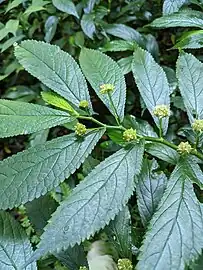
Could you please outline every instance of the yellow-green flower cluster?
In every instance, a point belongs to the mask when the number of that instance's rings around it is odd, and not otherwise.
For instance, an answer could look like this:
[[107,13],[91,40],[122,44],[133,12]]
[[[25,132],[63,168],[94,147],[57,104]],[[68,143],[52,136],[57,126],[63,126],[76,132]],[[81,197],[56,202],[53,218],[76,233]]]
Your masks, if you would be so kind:
[[178,146],[178,147],[177,151],[181,154],[187,154],[191,153],[192,149],[192,146],[187,142],[181,142]]
[[192,127],[195,132],[199,132],[202,133],[203,131],[203,120],[200,120],[196,119],[192,125]]
[[79,107],[82,108],[86,108],[90,105],[89,104],[87,100],[81,100],[79,104]]
[[87,270],[89,269],[85,266],[80,266],[79,270]]
[[100,86],[100,93],[102,94],[106,94],[114,91],[114,85],[112,84],[104,84]]
[[138,139],[137,138],[137,133],[135,129],[131,128],[126,130],[123,132],[123,139],[128,142],[134,140]]
[[82,136],[86,133],[87,129],[86,126],[80,123],[77,123],[75,127],[75,132],[78,136]]
[[157,105],[154,110],[153,113],[153,114],[159,118],[162,118],[170,116],[170,110],[168,106],[166,105]]
[[128,259],[119,259],[118,262],[117,267],[118,265],[118,270],[132,270],[133,268],[132,262]]

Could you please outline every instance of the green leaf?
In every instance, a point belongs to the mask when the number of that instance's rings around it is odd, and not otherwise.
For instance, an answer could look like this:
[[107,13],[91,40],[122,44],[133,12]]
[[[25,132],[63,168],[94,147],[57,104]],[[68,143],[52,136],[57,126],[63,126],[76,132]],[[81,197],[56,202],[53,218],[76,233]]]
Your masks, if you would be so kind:
[[146,146],[145,148],[147,152],[156,157],[171,164],[176,165],[178,161],[180,156],[179,155],[176,150],[173,149],[168,146],[155,142],[157,143],[152,143],[146,144]]
[[163,9],[163,15],[166,15],[179,11],[179,10],[183,5],[188,3],[188,0],[164,0]]
[[[138,47],[137,48],[134,53],[134,57],[132,65],[132,69],[135,80],[141,95],[146,105],[154,120],[159,128],[159,121],[158,117],[154,116],[153,111],[157,105],[165,105],[170,106],[170,102],[169,93],[170,93],[169,86],[165,73],[162,67],[161,67],[156,63],[151,55],[146,51]],[[162,119],[163,130],[165,134],[168,127],[168,117]]]
[[59,10],[68,14],[75,16],[77,18],[79,18],[79,16],[76,9],[75,4],[74,5],[73,1],[69,0],[52,0],[54,6]]
[[43,91],[45,92],[41,92],[41,95],[44,101],[56,107],[60,108],[64,110],[66,110],[73,114],[78,115],[78,114],[73,108],[67,101],[68,100],[66,100],[59,95],[56,94],[50,91],[45,91],[47,92]]
[[29,147],[33,147],[39,144],[44,144],[47,140],[49,133],[49,129],[45,129],[45,130],[34,133],[29,136],[29,143],[28,147],[31,146]]
[[166,66],[163,66],[163,69],[165,73],[169,84],[170,94],[174,92],[176,89],[178,85],[178,82],[176,77],[176,73],[173,69]]
[[187,9],[185,10],[179,11],[179,12],[168,15],[155,19],[150,25],[151,27],[158,28],[163,28],[182,27],[194,27],[203,28],[203,13],[198,11]]
[[130,57],[126,57],[119,60],[117,62],[122,71],[124,75],[130,73],[132,69],[132,66],[133,56],[128,56]]
[[203,30],[198,30],[194,31],[190,31],[184,34],[183,35],[180,39],[178,43],[177,43],[172,47],[175,49],[180,49],[178,48],[185,49],[195,49],[202,48],[203,46]]
[[41,0],[32,0],[32,4],[28,7],[24,13],[24,14],[26,17],[27,20],[31,13],[32,14],[34,12],[39,12],[37,11],[45,10],[44,6],[50,3],[49,1]]
[[[0,211],[0,244],[1,252],[0,269],[4,270],[21,269],[27,260],[31,255],[33,253],[31,245],[26,234],[23,229],[20,225],[8,212]],[[26,267],[26,270],[37,270],[36,264],[34,263]]]
[[73,270],[77,270],[81,267],[80,266],[88,266],[86,256],[84,250],[82,246],[77,244],[73,247],[69,247],[67,250],[59,252],[60,253],[54,253],[55,257],[59,260],[69,269]]
[[7,21],[6,25],[1,29],[0,30],[0,41],[6,37],[9,33],[13,33],[11,34],[15,35],[17,30],[18,30],[19,24],[19,20],[10,20],[8,21]]
[[85,14],[82,16],[81,23],[81,27],[83,31],[85,34],[86,35],[91,39],[93,39],[93,36],[96,31],[95,22],[94,24],[94,19],[95,15],[93,14]]
[[8,4],[8,5],[6,9],[6,13],[13,9],[14,8],[15,8],[20,5],[23,1],[24,0],[14,0],[12,1]]
[[155,172],[158,168],[158,164],[155,159],[151,160],[144,159],[144,160],[140,174],[136,177],[136,191],[138,203],[138,207],[141,218],[144,225],[146,226],[149,221],[156,210],[165,190],[167,182],[167,178],[163,172]]
[[52,213],[56,210],[57,206],[57,204],[55,200],[50,197],[52,196],[48,195],[44,195],[46,196],[41,196],[40,198],[36,199],[31,202],[29,202],[25,205],[26,209],[26,212],[31,223],[35,229],[38,234],[40,234],[43,232],[43,228],[47,225],[47,223],[50,218]]
[[182,168],[182,162],[180,161],[177,165],[168,182],[167,188],[162,199],[157,211],[151,220],[149,230],[146,235],[143,245],[141,248],[141,253],[137,267],[138,270],[159,269],[169,270],[173,269],[184,270],[186,265],[188,265],[190,261],[195,260],[200,253],[203,246],[203,219],[202,206],[199,201],[198,201],[194,192],[190,177],[190,173],[186,173],[189,171]]
[[0,162],[0,181],[1,185],[0,198],[0,208],[3,209],[11,208],[27,202],[39,197],[60,184],[64,179],[69,177],[81,164],[90,153],[105,131],[104,129],[100,129],[88,133],[85,137],[80,139],[74,134],[67,135],[53,140],[46,143],[29,149],[19,153]]
[[106,232],[109,238],[109,239],[118,255],[118,258],[127,258],[131,259],[132,255],[132,251],[131,250],[132,246],[131,231],[131,218],[130,213],[127,206],[125,206],[118,214],[115,218],[115,219],[110,222],[106,229]]
[[33,133],[37,131],[60,125],[64,123],[70,122],[74,120],[68,113],[43,106],[29,103],[15,101],[5,100],[0,100],[0,136],[1,138],[23,134],[28,134]]
[[102,52],[113,51],[113,52],[118,51],[128,51],[126,50],[134,51],[135,47],[135,43],[131,41],[119,40],[113,40],[115,41],[111,41],[105,44],[101,49]]
[[91,104],[86,82],[82,73],[79,67],[73,58],[67,53],[59,49],[59,47],[42,42],[27,40],[29,41],[23,41],[21,44],[16,46],[15,50],[15,54],[17,58],[20,63],[27,71],[40,80],[48,87],[62,96],[72,103],[79,107],[80,100],[87,100]]
[[184,104],[186,108],[189,118],[191,122],[196,118],[203,119],[203,90],[202,86],[203,82],[203,64],[196,58],[191,54],[185,53],[181,53],[178,59],[177,64],[177,74],[180,91],[183,98]]
[[58,23],[58,17],[54,16],[49,16],[46,21],[45,24],[45,35],[44,40],[49,43],[50,42],[51,42],[56,32]]
[[[82,49],[80,56],[80,64],[83,71],[88,80],[95,91],[99,97],[108,108],[112,114],[117,114],[122,122],[124,115],[124,111],[126,96],[126,90],[125,79],[120,68],[116,62],[106,55],[98,51],[89,49]],[[114,107],[113,109],[109,99],[108,95],[102,94],[100,92],[100,86],[104,84],[114,84],[114,91],[110,94]]]
[[18,35],[20,36],[16,36],[12,37],[4,42],[4,43],[0,45],[1,51],[1,53],[5,51],[9,48],[15,43],[22,40],[25,36],[26,35]]
[[144,148],[143,141],[139,143],[129,146],[128,149],[122,149],[117,152],[102,162],[96,167],[91,172],[73,191],[71,195],[65,200],[62,203],[52,217],[43,234],[39,246],[31,260],[38,258],[44,254],[69,247],[74,245],[89,237],[109,223],[127,202],[132,194],[134,189],[134,176],[140,172]]
[[84,12],[87,13],[89,13],[93,10],[96,3],[98,4],[100,1],[101,0],[87,0],[86,3],[86,7],[84,8]]

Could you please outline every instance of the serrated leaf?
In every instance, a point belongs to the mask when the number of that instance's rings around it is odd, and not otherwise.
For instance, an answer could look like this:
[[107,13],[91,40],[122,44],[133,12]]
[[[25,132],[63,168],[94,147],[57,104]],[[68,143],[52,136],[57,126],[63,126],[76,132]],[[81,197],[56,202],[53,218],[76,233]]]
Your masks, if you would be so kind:
[[64,249],[71,245],[72,246],[89,237],[109,223],[127,202],[132,194],[134,189],[134,176],[140,172],[144,147],[143,142],[141,142],[131,146],[127,149],[122,149],[117,152],[102,162],[75,188],[70,196],[65,200],[62,203],[52,217],[46,228],[39,246],[31,260],[33,260],[49,252],[53,252],[57,249]]
[[15,48],[15,54],[18,60],[23,67],[31,74],[36,77],[40,80],[48,87],[78,107],[81,100],[87,100],[91,104],[86,82],[84,77],[79,67],[73,58],[67,53],[63,51],[58,47],[54,45],[47,44],[43,42],[29,40],[23,42]]
[[178,42],[174,45],[172,49],[180,49],[178,48],[185,49],[195,49],[202,48],[203,46],[203,30],[198,30],[194,31],[190,31],[184,34],[183,35]]
[[158,18],[153,21],[150,25],[152,27],[159,28],[163,28],[182,27],[194,27],[203,28],[203,12],[196,11],[194,10],[187,9],[175,13]]
[[143,244],[141,248],[141,253],[137,267],[138,270],[159,269],[171,270],[172,269],[184,270],[186,265],[188,265],[190,261],[195,259],[201,252],[203,245],[203,209],[194,192],[190,177],[186,170],[182,170],[182,164],[180,160],[171,176],[162,200],[157,210],[150,223],[150,227]]
[[[23,229],[13,217],[8,213],[0,210],[0,249],[1,247],[0,256],[1,260],[0,261],[0,269],[4,270],[21,269],[27,260],[31,255],[33,253],[31,245],[26,234]],[[36,264],[32,262],[32,264],[22,269],[27,270],[37,270]]]
[[125,206],[118,214],[115,218],[116,219],[112,220],[105,230],[109,238],[109,239],[118,255],[118,258],[127,258],[131,259],[132,255],[132,251],[131,250],[132,246],[131,231],[131,218],[130,213],[127,206]]
[[48,195],[44,195],[46,196],[42,196],[37,199],[36,199],[31,202],[26,203],[25,208],[26,206],[26,212],[31,223],[35,229],[38,234],[41,234],[43,231],[43,229],[46,225],[51,216],[52,213],[56,210],[57,206],[57,204],[55,200],[50,197],[52,196]]
[[177,74],[180,91],[183,98],[184,104],[186,108],[189,118],[191,122],[196,118],[203,119],[203,90],[202,86],[203,82],[203,64],[196,58],[191,54],[185,53],[181,53],[178,59],[177,64]]
[[93,14],[85,14],[82,16],[81,23],[81,27],[83,31],[89,38],[93,39],[93,36],[96,31],[96,27],[94,21],[95,15]]
[[75,4],[74,5],[73,1],[69,0],[52,0],[54,6],[59,10],[71,15],[76,16],[74,17],[79,18],[79,16],[76,9]]
[[104,129],[99,129],[89,133],[83,138],[79,139],[73,134],[61,137],[48,142],[43,145],[38,145],[15,155],[0,162],[0,208],[3,209],[11,208],[27,202],[39,197],[60,184],[64,179],[69,177],[81,164],[90,153],[104,132]]
[[126,50],[134,51],[135,47],[135,43],[131,41],[119,40],[113,40],[115,41],[111,41],[105,44],[101,49],[102,52],[113,51],[113,52],[118,51],[128,51]]
[[164,0],[163,9],[163,15],[166,15],[179,11],[179,10],[183,5],[188,3],[188,0]]
[[138,206],[139,211],[142,221],[142,223],[146,226],[149,221],[156,210],[165,190],[167,182],[167,178],[165,174],[162,172],[158,173],[154,171],[158,168],[158,164],[155,159],[151,160],[144,159],[141,172],[140,173],[136,178],[136,190]]
[[147,144],[146,147],[145,146],[147,152],[156,157],[171,164],[172,164],[176,165],[178,161],[180,156],[179,155],[177,151],[173,149],[168,146],[157,142],[155,143],[152,142],[152,143]]
[[[107,107],[114,116],[116,110],[117,115],[122,122],[124,115],[124,111],[126,96],[126,90],[125,79],[120,68],[116,62],[106,55],[98,51],[89,49],[82,49],[80,56],[80,64],[83,71],[88,80],[95,91],[99,97]],[[108,95],[102,94],[100,92],[100,86],[104,84],[114,84],[114,91],[110,93],[114,107],[113,109],[109,99]]]
[[131,73],[132,67],[133,56],[128,56],[130,57],[126,57],[119,60],[117,62],[122,71],[124,75],[128,74],[130,71]]
[[28,134],[32,133],[52,127],[73,121],[75,119],[68,114],[68,113],[43,106],[34,104],[16,101],[4,100],[0,100],[0,138],[6,137],[13,136],[21,134]]
[[[132,67],[133,74],[137,85],[141,95],[143,99],[157,126],[159,127],[159,121],[158,117],[154,116],[153,111],[157,105],[163,105],[170,106],[170,100],[169,96],[170,92],[169,85],[167,80],[166,75],[162,67],[157,64],[151,55],[146,51],[138,47],[137,48],[134,53]],[[168,127],[168,117],[162,119],[163,130],[165,134]]]

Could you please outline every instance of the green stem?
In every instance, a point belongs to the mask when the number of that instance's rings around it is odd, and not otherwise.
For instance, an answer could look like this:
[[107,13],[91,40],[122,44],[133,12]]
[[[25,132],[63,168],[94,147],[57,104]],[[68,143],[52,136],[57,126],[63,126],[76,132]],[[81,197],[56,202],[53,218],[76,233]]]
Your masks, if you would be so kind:
[[119,116],[117,114],[116,108],[115,107],[110,93],[108,91],[108,97],[113,111],[114,115],[115,118],[118,125],[120,125]]
[[168,142],[170,141],[165,140],[162,138],[158,138],[146,136],[142,137],[144,139],[147,141],[155,142],[160,143],[166,145],[175,150],[179,149],[178,148],[178,146],[174,145],[175,144]]
[[196,134],[195,148],[196,150],[198,148],[199,140],[199,134]]
[[162,118],[160,118],[159,121],[159,137],[162,138],[163,137],[163,133],[162,130],[163,132],[162,125]]

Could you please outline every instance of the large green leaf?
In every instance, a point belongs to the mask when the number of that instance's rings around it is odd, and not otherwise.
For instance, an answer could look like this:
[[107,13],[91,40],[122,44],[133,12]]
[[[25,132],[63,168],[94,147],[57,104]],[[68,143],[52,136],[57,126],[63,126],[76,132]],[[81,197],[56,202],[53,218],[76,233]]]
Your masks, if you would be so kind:
[[93,39],[93,36],[96,31],[96,27],[94,22],[95,16],[94,14],[85,14],[82,16],[81,23],[81,27],[83,31],[89,38]]
[[162,200],[157,211],[153,217],[148,231],[142,247],[137,268],[139,270],[156,270],[160,269],[169,270],[173,269],[184,270],[186,264],[195,259],[200,254],[203,247],[203,212],[202,214],[203,209],[194,192],[190,177],[192,173],[189,168],[186,170],[184,162],[180,161],[171,176]]
[[73,1],[69,0],[52,0],[54,6],[59,10],[68,13],[66,14],[70,14],[78,18],[79,18],[79,16],[76,9],[75,4],[74,5]]
[[184,4],[188,3],[188,0],[164,0],[163,9],[163,14],[165,15],[173,13],[178,11]]
[[[115,111],[122,122],[124,115],[124,111],[126,96],[126,90],[125,79],[123,74],[120,68],[117,63],[113,61],[110,57],[98,51],[89,49],[82,49],[80,56],[80,64],[85,75],[93,88],[99,97],[114,115]],[[113,109],[109,99],[108,95],[102,94],[100,92],[100,86],[104,84],[114,84],[114,92],[110,93],[114,107]]]
[[203,46],[203,30],[194,30],[196,31],[191,31],[184,33],[182,37],[180,39],[173,47],[175,50],[175,48],[188,49],[195,49],[202,48]]
[[48,142],[43,145],[38,145],[15,155],[0,162],[0,208],[3,209],[12,208],[16,206],[32,200],[44,194],[48,191],[59,185],[59,183],[70,176],[81,164],[90,153],[104,132],[104,129],[100,129],[91,132],[81,139],[72,134],[58,138]]
[[34,263],[30,265],[25,268],[22,268],[25,263],[32,253],[32,248],[27,236],[20,225],[9,213],[0,210],[0,259],[0,269],[5,270],[16,270],[20,269],[29,270],[37,270],[36,264]]
[[186,10],[184,10],[171,14],[155,19],[150,25],[152,27],[159,28],[163,28],[182,27],[196,27],[203,28],[203,13],[201,12],[188,9]]
[[15,54],[18,60],[28,72],[42,81],[45,85],[77,106],[81,100],[87,100],[91,104],[86,82],[84,77],[79,67],[73,58],[67,53],[61,50],[59,47],[42,42],[30,40],[21,42],[21,44],[16,46],[15,50]]
[[[150,53],[138,47],[137,48],[134,53],[134,57],[132,65],[132,69],[135,80],[141,95],[156,124],[159,126],[159,121],[158,117],[154,116],[153,111],[157,105],[165,105],[169,106],[170,104],[169,94],[170,92],[169,86],[166,75],[162,67],[157,64],[153,58]],[[164,134],[167,130],[168,124],[168,116],[167,118],[163,118],[162,122]]]
[[39,247],[31,260],[33,260],[49,252],[53,252],[56,250],[65,249],[69,246],[72,246],[89,237],[109,223],[127,202],[132,194],[134,189],[134,175],[140,172],[144,147],[143,142],[141,142],[130,146],[126,149],[122,149],[117,152],[102,162],[96,167],[91,172],[73,191],[71,195],[65,200],[61,204],[53,215],[42,236]]
[[138,207],[141,218],[144,225],[146,225],[150,220],[152,216],[156,210],[165,190],[167,182],[167,178],[163,172],[158,173],[154,171],[158,168],[158,163],[154,160],[150,160],[144,159],[141,172],[140,173],[136,178],[136,190],[138,202]]
[[70,122],[74,120],[74,117],[72,117],[66,112],[49,108],[44,106],[15,101],[5,100],[0,100],[0,138],[6,137],[13,136],[21,134],[28,134],[32,133],[52,127],[62,124]]
[[181,53],[178,59],[177,64],[177,76],[178,78],[179,86],[188,115],[190,119],[190,121],[193,121],[193,118],[197,118],[202,119],[203,117],[203,87],[202,89],[203,81],[203,64],[196,58],[191,54],[185,53]]

